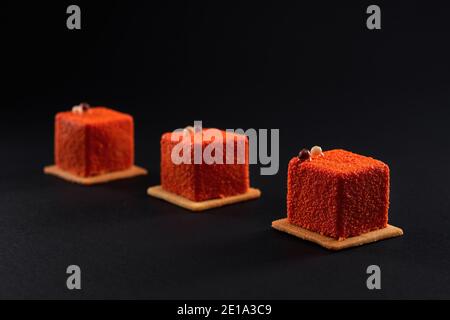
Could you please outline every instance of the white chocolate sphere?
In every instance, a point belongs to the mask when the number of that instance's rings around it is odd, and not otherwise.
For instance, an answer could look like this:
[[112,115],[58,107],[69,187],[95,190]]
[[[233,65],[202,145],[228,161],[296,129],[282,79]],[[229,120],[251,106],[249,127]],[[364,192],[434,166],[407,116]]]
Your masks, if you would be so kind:
[[322,148],[319,146],[313,146],[315,147],[311,148],[311,155],[312,157],[323,156]]

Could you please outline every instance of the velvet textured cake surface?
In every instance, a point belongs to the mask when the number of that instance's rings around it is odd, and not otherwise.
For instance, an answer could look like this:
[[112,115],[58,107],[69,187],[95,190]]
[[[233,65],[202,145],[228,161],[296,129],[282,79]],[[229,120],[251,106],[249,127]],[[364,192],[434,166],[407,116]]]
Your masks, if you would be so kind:
[[288,186],[287,201],[288,221],[293,224],[324,235],[338,239],[343,239],[386,227],[388,220],[389,196],[389,167],[381,161],[339,149],[324,152],[323,156],[312,157],[310,161],[302,161],[297,157],[290,160],[288,170]]
[[86,177],[95,176],[116,171],[126,170],[134,164],[134,126],[133,119],[130,115],[122,113],[103,107],[96,107],[89,109],[82,113],[75,113],[70,111],[58,113],[55,118],[55,163],[59,168],[79,176]]
[[[249,188],[248,140],[245,135],[233,134],[228,134],[228,141],[225,131],[219,131],[222,136],[222,142],[221,142],[223,153],[220,157],[223,163],[207,164],[202,157],[202,164],[194,164],[194,151],[195,145],[199,145],[199,149],[202,153],[213,143],[214,139],[207,137],[204,129],[201,133],[195,133],[200,136],[199,142],[194,142],[194,136],[193,132],[189,137],[190,141],[189,153],[190,151],[192,163],[187,163],[175,164],[172,159],[172,152],[174,147],[179,144],[182,138],[176,139],[172,139],[172,133],[166,133],[162,135],[161,142],[161,185],[166,190],[184,197],[193,201],[203,201],[211,199],[221,198],[246,193]],[[233,152],[228,154],[233,156],[233,163],[227,164],[226,146],[227,142],[233,145]],[[239,158],[245,160],[237,162]]]

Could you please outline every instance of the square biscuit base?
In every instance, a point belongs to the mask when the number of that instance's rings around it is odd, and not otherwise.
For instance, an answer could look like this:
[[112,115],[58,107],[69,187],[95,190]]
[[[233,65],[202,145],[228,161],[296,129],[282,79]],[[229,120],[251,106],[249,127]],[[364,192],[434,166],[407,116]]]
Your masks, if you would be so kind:
[[339,240],[319,234],[289,223],[287,218],[272,221],[272,227],[277,230],[293,235],[304,240],[310,241],[320,245],[330,250],[336,251],[348,248],[362,245],[382,240],[403,235],[403,230],[395,226],[389,225],[385,228],[373,231],[353,237],[347,238],[343,240]]
[[199,202],[193,201],[165,190],[160,186],[149,187],[147,191],[148,195],[161,199],[173,204],[192,211],[202,211],[227,205],[245,201],[258,198],[261,196],[261,191],[250,187],[246,193],[228,197],[208,200]]
[[46,174],[53,175],[70,182],[76,183],[87,186],[89,185],[100,184],[122,179],[124,179],[147,174],[147,170],[143,168],[137,166],[133,166],[128,169],[109,173],[91,177],[81,177],[68,172],[63,170],[55,165],[44,167],[44,173]]

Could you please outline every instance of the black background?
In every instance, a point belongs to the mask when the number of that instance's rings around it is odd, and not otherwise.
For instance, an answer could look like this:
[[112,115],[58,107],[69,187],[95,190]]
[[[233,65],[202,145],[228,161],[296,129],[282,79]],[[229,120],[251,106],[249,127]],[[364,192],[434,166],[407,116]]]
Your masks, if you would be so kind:
[[[164,4],[137,1],[75,2],[82,8],[82,31],[66,30],[66,9],[70,2],[5,2],[1,10],[2,94],[0,125],[0,298],[8,298],[259,299],[283,299],[450,298],[450,290],[449,147],[450,53],[448,8],[441,3],[422,1],[377,2],[382,8],[382,30],[370,31],[365,27],[369,2],[320,1],[313,5],[304,3],[207,1],[171,2]],[[302,148],[317,144],[325,149],[342,148],[377,158],[391,165],[391,194],[390,223],[404,228],[405,236],[337,253],[329,252],[318,246],[272,230],[270,222],[285,215],[286,173],[288,160]],[[194,120],[203,120],[205,126],[223,128],[280,128],[280,170],[277,176],[260,176],[258,165],[251,168],[253,186],[261,189],[264,195],[258,200],[196,214],[146,196],[146,187],[159,184],[159,140],[161,133],[192,124]],[[82,101],[108,106],[134,115],[136,127],[136,163],[149,169],[149,176],[87,188],[42,175],[42,168],[53,161],[53,114]],[[82,291],[66,290],[66,268],[73,263],[82,268]],[[366,287],[366,268],[375,263],[382,269],[382,291],[369,291]]]

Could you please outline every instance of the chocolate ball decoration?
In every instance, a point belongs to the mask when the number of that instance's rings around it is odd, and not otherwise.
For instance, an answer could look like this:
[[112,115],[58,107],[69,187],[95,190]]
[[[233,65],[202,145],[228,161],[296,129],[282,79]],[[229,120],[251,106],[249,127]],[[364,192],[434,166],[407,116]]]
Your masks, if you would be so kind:
[[309,161],[311,159],[311,155],[309,150],[307,149],[302,149],[299,153],[298,157],[302,163],[304,161]]
[[81,107],[81,108],[83,112],[85,112],[89,110],[90,108],[90,107],[89,103],[83,102],[78,105]]
[[322,151],[322,148],[319,146],[314,146],[311,150],[311,156],[314,157],[322,156],[324,155]]
[[78,105],[77,105],[72,108],[72,112],[78,114],[83,114],[85,112],[89,111],[90,107],[91,106],[87,103],[83,102]]

